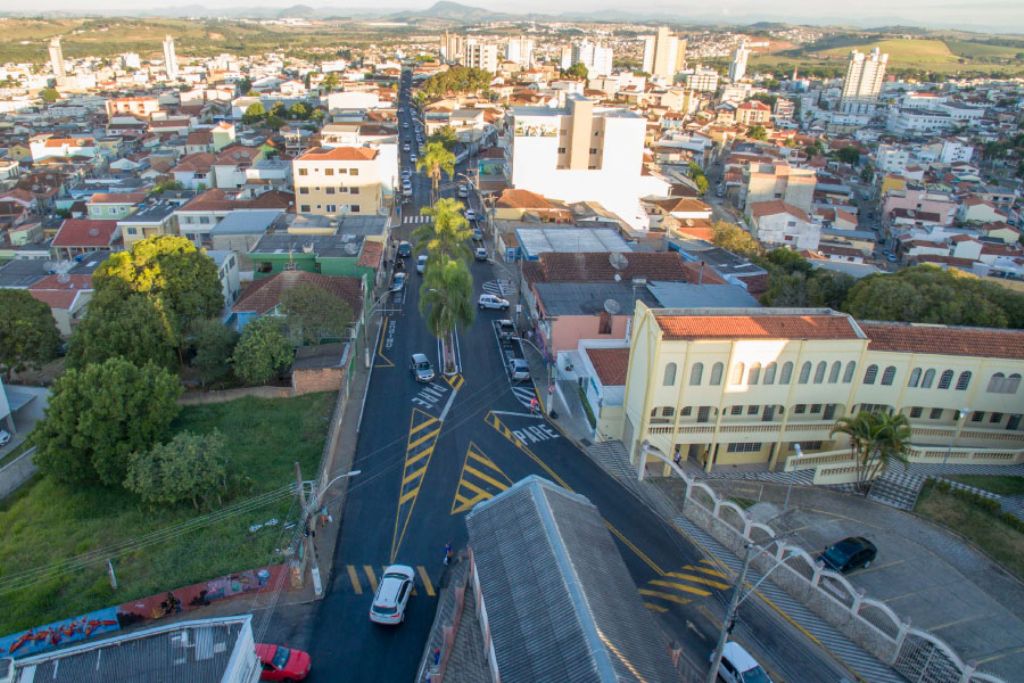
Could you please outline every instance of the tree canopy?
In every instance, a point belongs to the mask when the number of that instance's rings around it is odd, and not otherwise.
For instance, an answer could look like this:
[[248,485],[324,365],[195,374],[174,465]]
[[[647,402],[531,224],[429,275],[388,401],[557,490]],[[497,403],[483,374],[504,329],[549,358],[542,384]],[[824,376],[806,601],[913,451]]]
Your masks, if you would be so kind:
[[589,72],[587,68],[583,63],[577,62],[563,72],[566,77],[576,80],[580,80],[587,81]]
[[267,116],[267,112],[264,106],[261,102],[256,102],[248,106],[242,117],[243,123],[248,124],[255,123],[263,119]]
[[749,256],[758,255],[761,251],[761,247],[757,240],[748,232],[738,225],[717,220],[712,226],[713,234],[712,243],[723,249],[740,255]]
[[41,90],[39,94],[41,99],[46,103],[49,104],[55,103],[60,97],[60,93],[54,88],[48,87]]
[[213,507],[213,503],[221,503],[221,497],[228,487],[228,460],[225,454],[225,439],[218,431],[209,434],[177,433],[168,443],[155,445],[151,450],[133,452],[129,458],[124,486],[148,503],[173,505],[189,500],[196,509]]
[[468,261],[473,255],[467,243],[472,236],[472,229],[462,212],[462,204],[454,198],[441,198],[433,206],[421,208],[421,214],[431,217],[431,222],[417,227],[411,235],[417,252],[426,252],[428,259],[428,266],[441,259],[450,259]]
[[777,248],[753,260],[769,272],[770,278],[769,289],[759,298],[762,304],[774,307],[827,307],[839,310],[855,280],[849,275],[825,269],[816,269],[800,254],[787,248]]
[[110,486],[121,485],[125,479],[129,454],[146,450],[165,437],[173,420],[179,412],[177,401],[181,391],[177,376],[152,364],[139,367],[118,356],[80,369],[69,369],[54,382],[45,418],[38,422],[30,438],[37,447],[35,462],[42,472],[66,483],[98,483]]
[[59,350],[61,338],[48,305],[32,297],[27,290],[0,289],[0,370],[9,382],[13,372],[38,367],[55,357]]
[[453,151],[455,145],[458,141],[457,133],[453,127],[446,125],[437,130],[436,132],[428,136],[427,143],[440,143],[449,151]]
[[860,159],[860,152],[855,146],[848,145],[839,149],[835,154],[836,158],[840,161],[851,165],[855,165],[859,163]]
[[293,360],[294,350],[286,335],[284,319],[268,316],[264,316],[246,325],[232,356],[236,376],[250,384],[262,384],[273,378],[275,374],[288,365]]
[[69,343],[67,366],[71,368],[81,368],[92,363],[100,363],[110,358],[121,357],[138,366],[151,362],[160,367],[171,369],[176,363],[174,351],[175,341],[164,317],[154,301],[142,294],[131,292],[124,294],[118,291],[108,289],[96,292],[89,305],[85,316],[74,329]]
[[420,90],[427,98],[437,100],[450,94],[454,95],[458,94],[473,93],[487,89],[494,77],[489,72],[479,69],[461,66],[454,66],[445,71],[434,74],[423,83]]
[[239,337],[236,331],[226,326],[217,319],[195,320],[191,329],[194,354],[190,365],[195,369],[204,385],[224,378],[231,370],[231,357]]
[[287,325],[294,341],[298,343],[317,344],[324,339],[343,339],[353,319],[353,313],[349,304],[321,288],[309,283],[302,283],[285,291],[281,297],[281,307],[286,316]]
[[430,177],[432,184],[432,194],[435,202],[439,196],[439,189],[442,172],[450,177],[454,175],[456,163],[454,154],[440,142],[428,142],[425,147],[424,152],[418,159],[416,163],[416,170],[426,173]]
[[755,140],[760,140],[762,141],[767,139],[767,131],[764,126],[758,125],[754,125],[749,128],[747,132],[748,137]]

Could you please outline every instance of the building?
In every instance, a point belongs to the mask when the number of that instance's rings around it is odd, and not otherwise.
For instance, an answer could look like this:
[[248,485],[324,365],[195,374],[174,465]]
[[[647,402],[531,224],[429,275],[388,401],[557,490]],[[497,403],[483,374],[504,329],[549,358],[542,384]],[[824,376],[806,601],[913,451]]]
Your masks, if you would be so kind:
[[694,91],[714,93],[717,90],[720,78],[718,71],[712,68],[707,68],[699,65],[693,69],[682,72],[683,82],[687,88]]
[[66,73],[61,43],[61,39],[59,36],[51,39],[48,49],[51,69],[56,79],[62,79],[66,77]]
[[837,458],[849,453],[845,442],[830,435],[837,419],[868,409],[904,413],[912,426],[911,448],[932,448],[961,458],[963,449],[1006,451],[1024,448],[1020,380],[1024,372],[1024,331],[885,322],[862,322],[828,309],[651,309],[639,302],[632,328],[631,351],[625,389],[622,439],[632,454],[639,454],[643,440],[666,455],[678,453],[708,469],[734,465],[756,465],[778,470],[796,453],[837,452]]
[[164,63],[167,80],[172,81],[177,80],[178,76],[178,67],[173,36],[167,35],[163,42],[163,51]]
[[135,116],[147,119],[160,110],[159,98],[142,96],[138,97],[123,97],[106,99],[105,105],[108,118],[119,116]]
[[53,255],[57,258],[72,259],[78,255],[99,251],[109,252],[117,249],[120,245],[120,233],[117,221],[113,220],[100,220],[74,219],[68,218],[63,221],[50,245]]
[[479,69],[487,72],[493,74],[497,72],[498,64],[498,48],[496,44],[488,42],[484,42],[474,38],[465,39],[462,64],[467,67]]
[[178,234],[178,221],[175,211],[176,206],[169,202],[162,202],[143,206],[140,210],[118,221],[118,227],[126,249],[131,247],[137,241],[151,237]]
[[598,509],[589,500],[539,477],[529,476],[490,499],[476,504],[465,518],[469,535],[471,587],[477,605],[483,649],[492,680],[504,683],[532,683],[536,681],[588,681],[597,683],[664,682],[679,680],[669,657],[668,643],[638,595],[634,582]]
[[744,167],[743,174],[746,182],[744,207],[749,213],[749,208],[753,203],[780,200],[805,212],[810,213],[817,181],[814,169],[796,167],[785,164],[754,163]]
[[876,168],[886,173],[902,174],[905,170],[910,160],[910,156],[908,148],[902,145],[896,144],[888,144],[884,143],[879,145],[875,155],[875,164]]
[[572,44],[571,64],[581,63],[587,68],[588,79],[598,77],[611,75],[613,67],[613,49],[603,46],[585,40]]
[[820,242],[821,230],[820,224],[813,222],[804,210],[787,204],[779,200],[750,203],[748,217],[753,227],[755,237],[763,244],[771,246],[788,246],[797,250],[817,250]]
[[740,81],[745,78],[750,51],[746,46],[746,41],[741,41],[739,45],[734,52],[729,68],[728,76],[731,82],[735,83]]
[[505,55],[505,59],[515,63],[525,68],[530,68],[533,64],[534,42],[532,39],[522,36],[510,38],[506,46]]
[[60,334],[66,338],[70,336],[74,327],[82,317],[93,294],[92,276],[83,274],[53,274],[45,277],[29,286],[28,291],[33,298],[47,304],[55,320]]
[[456,34],[451,34],[447,31],[440,37],[439,54],[442,61],[451,64],[455,64],[462,61],[464,54],[465,39],[461,36]]
[[851,53],[840,101],[840,108],[845,113],[856,114],[872,112],[877,101],[885,74],[889,54],[884,54],[876,47],[871,50],[870,54],[864,54],[855,49]]
[[771,107],[767,104],[758,100],[748,100],[739,105],[736,109],[735,116],[736,123],[745,126],[753,126],[757,125],[764,126],[769,125],[771,121]]
[[374,214],[384,209],[382,198],[382,173],[379,151],[371,148],[342,146],[330,148],[316,147],[309,150],[293,161],[293,178],[298,212],[328,216],[343,214]]
[[935,109],[907,108],[892,108],[889,111],[886,125],[887,131],[903,136],[942,134],[959,125],[947,112]]
[[653,76],[670,82],[674,80],[675,74],[684,69],[687,43],[686,39],[670,32],[668,27],[662,26],[657,29],[656,35],[644,37],[643,71]]

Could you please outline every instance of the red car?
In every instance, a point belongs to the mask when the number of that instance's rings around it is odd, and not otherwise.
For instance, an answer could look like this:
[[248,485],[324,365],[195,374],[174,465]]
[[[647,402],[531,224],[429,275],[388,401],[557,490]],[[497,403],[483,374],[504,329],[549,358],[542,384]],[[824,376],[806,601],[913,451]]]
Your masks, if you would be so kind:
[[279,645],[259,643],[254,647],[262,665],[261,681],[300,681],[306,678],[310,670],[311,664],[311,659],[308,653],[300,650],[287,648]]

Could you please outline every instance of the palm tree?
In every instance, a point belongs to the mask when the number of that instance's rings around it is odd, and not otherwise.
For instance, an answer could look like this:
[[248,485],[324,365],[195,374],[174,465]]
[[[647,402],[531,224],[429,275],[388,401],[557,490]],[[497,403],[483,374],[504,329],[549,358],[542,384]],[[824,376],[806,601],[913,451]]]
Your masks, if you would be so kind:
[[454,176],[456,162],[454,154],[445,148],[444,144],[440,142],[427,142],[423,155],[417,160],[416,167],[417,171],[426,172],[432,182],[432,198],[436,201],[439,196],[439,187],[442,171],[449,176]]
[[849,438],[851,453],[856,465],[858,489],[866,493],[869,488],[869,483],[882,474],[890,465],[893,459],[901,461],[906,468],[907,460],[907,446],[911,437],[911,431],[908,419],[904,414],[887,412],[860,411],[856,415],[840,418],[829,435],[844,434]]
[[453,334],[457,328],[469,326],[473,321],[475,313],[472,300],[473,288],[472,276],[465,261],[440,257],[426,269],[420,290],[419,309],[433,335],[442,342],[442,353],[444,360],[444,373],[450,375],[456,372],[454,353]]
[[417,251],[426,251],[428,256],[428,269],[435,260],[445,259],[469,261],[472,256],[468,243],[473,233],[468,221],[462,213],[462,206],[458,200],[451,198],[442,198],[430,207],[422,207],[420,214],[433,217],[431,222],[420,226],[411,234]]

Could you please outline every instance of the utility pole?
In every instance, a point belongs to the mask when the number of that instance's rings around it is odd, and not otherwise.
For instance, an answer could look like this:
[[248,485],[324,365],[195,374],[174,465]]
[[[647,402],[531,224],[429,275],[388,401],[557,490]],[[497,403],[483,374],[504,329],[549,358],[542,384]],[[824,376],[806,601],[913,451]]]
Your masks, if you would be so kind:
[[[305,483],[302,477],[300,462],[296,461],[295,468],[297,487],[301,511],[301,520],[305,558],[310,562],[311,574],[314,585],[314,590],[318,598],[322,590],[318,562],[313,541],[316,527],[313,516],[313,510],[306,496],[305,489]],[[314,492],[313,501],[316,502],[316,496]]]
[[732,630],[749,567],[754,556],[755,545],[748,542],[745,546],[746,550],[742,567],[733,591],[723,622],[718,641],[711,660],[711,665],[707,676],[706,683],[716,683],[724,648]]

